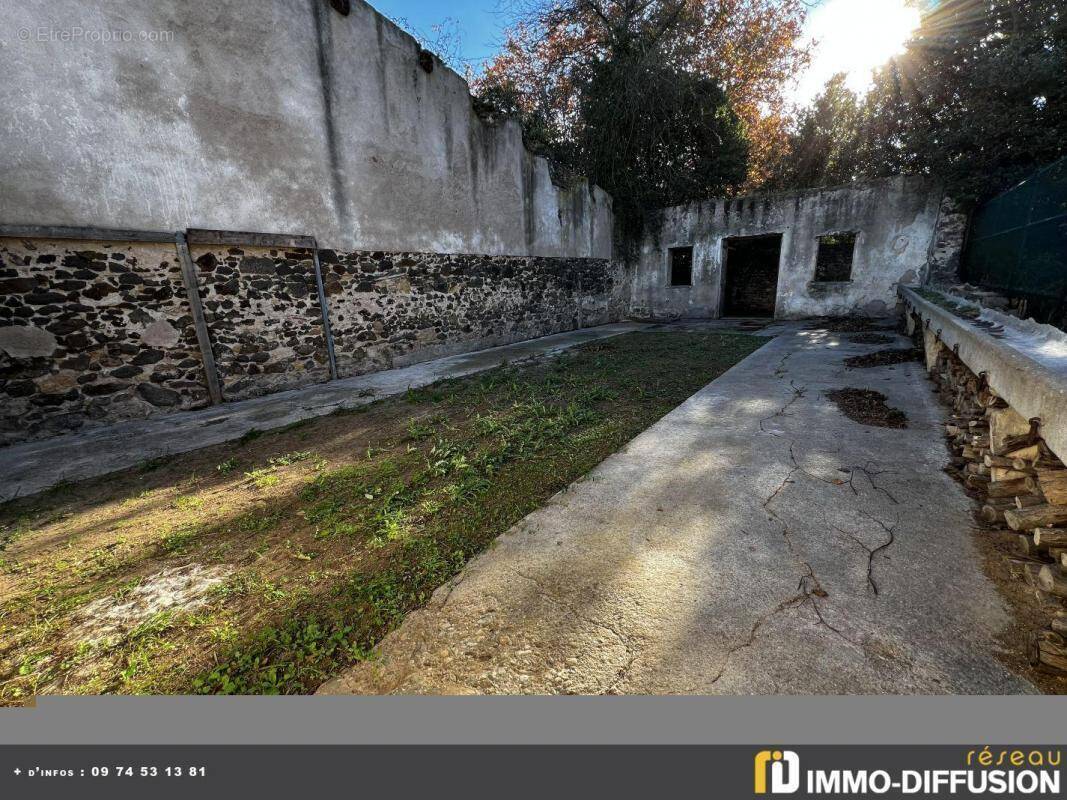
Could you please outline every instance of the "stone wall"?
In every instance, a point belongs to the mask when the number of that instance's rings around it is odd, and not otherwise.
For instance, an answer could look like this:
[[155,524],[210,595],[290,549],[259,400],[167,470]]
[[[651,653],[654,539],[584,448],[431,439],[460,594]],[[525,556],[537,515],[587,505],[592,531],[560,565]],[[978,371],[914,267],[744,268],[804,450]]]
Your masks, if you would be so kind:
[[932,285],[942,287],[948,287],[959,283],[962,252],[968,228],[969,216],[959,205],[946,196],[941,203],[934,237],[931,243],[929,255],[929,265],[926,282]]
[[[0,240],[0,445],[49,436],[93,425],[202,406],[209,402],[203,365],[176,250],[172,244]],[[344,377],[617,320],[624,316],[629,287],[618,265],[602,259],[321,250],[320,258],[340,377]],[[224,400],[231,401],[329,380],[328,356],[311,250],[192,246],[190,250]]]
[[321,255],[339,372],[343,376],[398,366],[429,358],[498,345],[620,319],[624,311],[613,293],[621,281],[617,269],[605,260],[367,252],[339,253],[324,250]]
[[200,292],[224,399],[235,400],[327,380],[330,375],[312,255],[309,250],[285,251],[264,248],[236,247],[214,249],[192,246],[190,250],[197,269]]
[[194,407],[206,403],[207,393],[193,324],[174,247],[146,244],[0,239],[0,444],[72,431],[90,423],[146,416],[153,413]]

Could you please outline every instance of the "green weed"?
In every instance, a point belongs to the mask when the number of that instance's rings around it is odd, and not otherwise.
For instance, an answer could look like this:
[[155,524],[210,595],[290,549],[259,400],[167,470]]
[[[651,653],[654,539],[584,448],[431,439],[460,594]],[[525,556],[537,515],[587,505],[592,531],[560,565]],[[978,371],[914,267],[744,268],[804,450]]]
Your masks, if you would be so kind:
[[230,457],[216,466],[217,472],[222,475],[228,475],[237,469],[239,465],[239,460],[235,457]]

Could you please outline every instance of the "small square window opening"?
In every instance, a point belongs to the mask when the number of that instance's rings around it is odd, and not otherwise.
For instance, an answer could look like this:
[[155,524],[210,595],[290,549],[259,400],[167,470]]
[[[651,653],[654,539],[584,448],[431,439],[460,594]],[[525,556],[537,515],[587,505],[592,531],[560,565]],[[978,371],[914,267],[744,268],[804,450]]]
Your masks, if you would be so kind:
[[686,247],[675,247],[669,249],[670,281],[670,286],[692,286],[692,280],[693,246]]
[[818,249],[814,281],[819,282],[847,282],[852,280],[851,275],[855,245],[857,235],[854,231],[828,234],[818,237]]

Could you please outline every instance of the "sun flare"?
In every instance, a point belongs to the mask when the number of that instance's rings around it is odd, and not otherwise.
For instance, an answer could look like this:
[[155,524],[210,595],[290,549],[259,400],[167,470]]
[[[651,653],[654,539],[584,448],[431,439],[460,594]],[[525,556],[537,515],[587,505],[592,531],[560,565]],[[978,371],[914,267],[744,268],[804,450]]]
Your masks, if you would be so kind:
[[813,45],[811,66],[800,78],[794,96],[795,102],[806,103],[819,93],[828,79],[838,72],[846,72],[848,87],[862,94],[871,84],[871,70],[903,51],[908,36],[919,26],[920,14],[918,8],[907,0],[827,0],[812,12],[805,29],[804,43]]

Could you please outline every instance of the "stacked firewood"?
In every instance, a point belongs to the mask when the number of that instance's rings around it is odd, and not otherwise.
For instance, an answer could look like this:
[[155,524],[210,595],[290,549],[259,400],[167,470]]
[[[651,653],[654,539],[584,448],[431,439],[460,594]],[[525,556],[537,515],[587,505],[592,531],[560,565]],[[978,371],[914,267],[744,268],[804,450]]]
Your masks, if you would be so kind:
[[987,386],[983,376],[975,375],[955,354],[941,346],[932,372],[942,399],[954,409],[945,429],[953,455],[949,469],[982,501],[981,519],[1013,535],[1019,554],[1011,562],[1012,571],[1028,583],[1051,615],[1051,624],[1032,638],[1029,656],[1032,664],[1048,670],[1067,673],[1067,530],[1067,468],[1047,447],[1040,434],[1040,420],[1025,420]]

